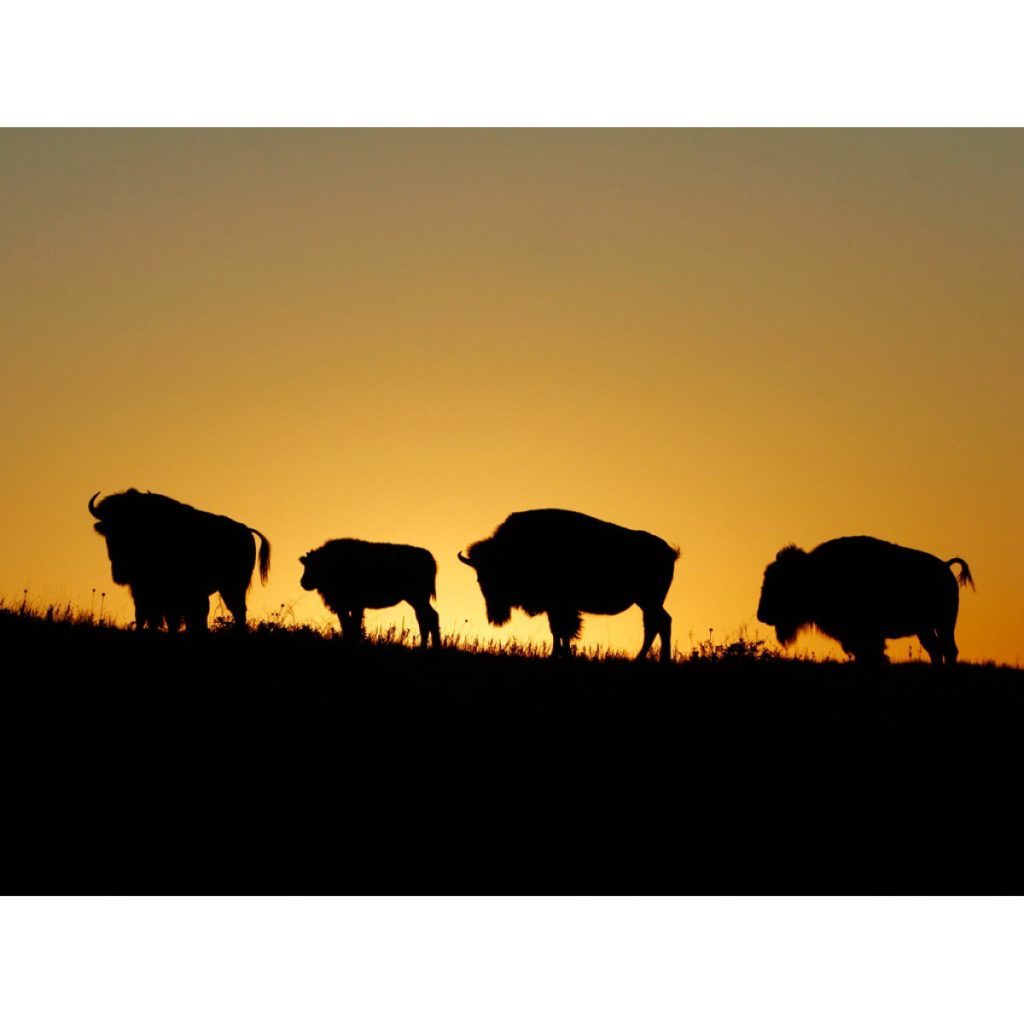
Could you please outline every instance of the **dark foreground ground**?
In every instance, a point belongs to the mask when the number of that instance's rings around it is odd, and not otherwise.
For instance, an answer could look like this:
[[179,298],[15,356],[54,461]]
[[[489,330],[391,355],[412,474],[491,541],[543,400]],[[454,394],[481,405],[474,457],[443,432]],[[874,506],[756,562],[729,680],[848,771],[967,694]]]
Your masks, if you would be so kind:
[[380,645],[353,650],[309,633],[274,632],[194,638],[87,628],[2,613],[0,627],[7,668],[1,685],[5,892],[530,892],[586,893],[1020,892],[1024,860],[1020,829],[1024,773],[1024,671],[965,665],[944,672],[912,664],[864,674],[853,666],[745,659],[669,664],[577,660],[569,663],[447,650],[436,654]]

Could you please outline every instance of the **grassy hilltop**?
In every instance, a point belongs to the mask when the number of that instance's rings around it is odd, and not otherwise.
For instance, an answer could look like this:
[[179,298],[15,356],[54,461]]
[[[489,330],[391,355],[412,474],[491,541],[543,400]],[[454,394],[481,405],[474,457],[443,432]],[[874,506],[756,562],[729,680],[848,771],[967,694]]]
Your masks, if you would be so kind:
[[554,662],[531,652],[446,648],[425,652],[379,640],[354,649],[311,629],[261,623],[244,636],[217,629],[208,636],[138,634],[71,615],[0,609],[0,634],[10,666],[2,688],[14,887],[43,891],[248,891],[507,892],[1014,891],[1019,878],[1015,817],[1023,783],[1024,671],[967,664],[946,671],[912,663],[867,673],[852,665],[791,660],[767,654],[761,643],[701,648],[669,665],[597,656]]

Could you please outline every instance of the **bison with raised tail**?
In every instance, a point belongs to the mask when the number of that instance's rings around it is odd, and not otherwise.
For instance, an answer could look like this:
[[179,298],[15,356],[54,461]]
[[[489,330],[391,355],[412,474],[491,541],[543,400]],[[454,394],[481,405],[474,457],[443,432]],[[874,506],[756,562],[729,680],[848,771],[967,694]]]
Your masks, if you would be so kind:
[[257,549],[253,534],[260,539],[258,561],[261,581],[266,583],[270,561],[270,543],[261,532],[229,518],[203,511],[162,495],[132,489],[97,500],[99,492],[89,500],[88,509],[97,521],[94,528],[106,541],[114,582],[128,586],[134,598],[136,629],[157,628],[165,619],[170,630],[177,631],[183,619],[188,631],[206,631],[210,596],[218,592],[233,618],[236,629],[246,629],[246,596],[257,560]]
[[651,533],[629,529],[573,511],[546,509],[512,513],[489,538],[475,543],[458,559],[475,569],[491,624],[502,625],[509,621],[514,606],[533,616],[546,612],[553,638],[552,657],[571,654],[571,641],[580,637],[582,613],[617,614],[636,604],[643,611],[644,641],[637,660],[645,658],[656,636],[660,637],[660,657],[664,661],[671,659],[671,618],[663,606],[672,578],[679,551]]
[[402,544],[380,543],[347,538],[327,541],[323,546],[300,557],[304,570],[300,583],[305,590],[319,592],[325,604],[339,619],[343,637],[353,642],[362,638],[365,608],[389,608],[405,600],[415,612],[420,631],[421,648],[427,647],[429,639],[437,649],[440,645],[439,617],[430,602],[436,595],[436,562],[431,553],[423,548]]
[[[766,569],[756,618],[775,629],[780,644],[789,645],[802,627],[811,626],[839,642],[845,652],[861,664],[885,662],[885,640],[916,635],[933,664],[954,664],[959,653],[953,638],[959,603],[959,587],[974,583],[968,565],[961,557],[944,561],[930,554],[865,536],[836,538],[820,545],[809,553],[793,545],[783,549]],[[951,569],[959,564],[959,578]]]

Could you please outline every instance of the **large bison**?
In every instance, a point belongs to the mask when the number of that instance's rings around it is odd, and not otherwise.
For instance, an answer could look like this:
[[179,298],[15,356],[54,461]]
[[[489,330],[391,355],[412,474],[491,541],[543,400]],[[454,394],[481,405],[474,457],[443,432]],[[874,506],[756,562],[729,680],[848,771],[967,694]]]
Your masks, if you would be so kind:
[[210,595],[218,592],[233,618],[236,629],[246,629],[246,595],[257,559],[257,549],[253,534],[259,537],[259,574],[265,584],[270,564],[270,543],[261,532],[227,517],[206,512],[159,494],[132,489],[97,500],[99,492],[88,501],[89,512],[99,521],[93,527],[106,541],[114,582],[129,586],[135,606],[136,629],[158,628],[163,620],[172,631],[177,630],[183,620],[189,632],[207,630]]
[[[802,627],[812,626],[840,643],[844,651],[861,663],[885,662],[885,640],[916,635],[933,664],[954,664],[959,653],[953,638],[959,603],[959,587],[974,583],[968,565],[961,557],[943,561],[930,554],[865,536],[829,540],[808,553],[793,545],[783,549],[765,571],[757,614],[759,621],[774,627],[780,644],[789,645]],[[959,578],[952,571],[953,565],[960,565]]]
[[409,545],[371,542],[348,538],[329,541],[298,559],[305,566],[300,585],[306,590],[319,592],[325,604],[339,619],[343,637],[353,642],[362,638],[364,609],[390,607],[405,600],[413,607],[419,627],[421,648],[427,647],[429,639],[436,649],[440,647],[439,617],[430,602],[436,595],[436,563],[432,554],[425,549]]
[[486,539],[472,544],[458,559],[475,569],[491,623],[501,626],[510,620],[512,607],[518,607],[531,616],[547,613],[553,640],[552,657],[571,654],[571,642],[581,634],[581,613],[617,614],[636,604],[643,612],[644,640],[637,660],[644,658],[659,635],[661,660],[671,659],[671,618],[663,607],[679,552],[658,537],[643,531],[632,530],[573,511],[546,509],[513,513]]

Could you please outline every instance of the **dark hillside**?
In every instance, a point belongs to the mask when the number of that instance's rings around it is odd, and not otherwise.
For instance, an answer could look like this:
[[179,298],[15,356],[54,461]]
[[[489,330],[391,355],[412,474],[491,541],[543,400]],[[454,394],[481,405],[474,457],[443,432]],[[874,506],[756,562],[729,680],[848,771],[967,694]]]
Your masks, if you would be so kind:
[[0,611],[0,633],[9,666],[2,685],[8,890],[46,892],[1001,892],[1020,889],[1016,821],[1023,781],[1024,672],[972,664],[941,671],[910,663],[867,674],[850,665],[747,658],[640,664],[614,659],[562,661],[446,649],[436,653],[378,644],[352,649],[310,631],[263,628],[244,636],[144,634]]

